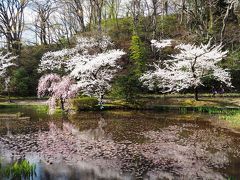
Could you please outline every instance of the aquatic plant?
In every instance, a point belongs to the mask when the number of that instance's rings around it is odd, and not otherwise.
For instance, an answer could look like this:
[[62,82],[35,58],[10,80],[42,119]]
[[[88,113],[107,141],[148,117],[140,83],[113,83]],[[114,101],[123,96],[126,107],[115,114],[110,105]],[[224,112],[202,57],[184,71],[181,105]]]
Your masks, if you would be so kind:
[[234,128],[240,128],[240,111],[236,111],[234,112],[233,110],[233,112],[226,114],[220,116],[220,119],[223,120],[224,120],[229,123],[230,126]]
[[2,166],[0,162],[0,177],[5,177],[11,179],[21,179],[28,180],[33,179],[33,178],[35,175],[36,165],[34,164],[29,163],[27,160],[20,160],[22,161],[17,161],[12,164],[6,165],[7,166]]

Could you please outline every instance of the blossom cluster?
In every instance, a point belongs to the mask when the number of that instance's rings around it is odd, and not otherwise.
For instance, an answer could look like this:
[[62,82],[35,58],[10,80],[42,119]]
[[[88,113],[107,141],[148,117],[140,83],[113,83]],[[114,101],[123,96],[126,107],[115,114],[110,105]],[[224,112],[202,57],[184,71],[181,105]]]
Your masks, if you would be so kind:
[[60,77],[59,75],[55,74],[48,74],[43,76],[42,76],[39,81],[38,88],[38,97],[49,96],[50,96],[49,102],[49,106],[52,108],[55,108],[57,99],[58,101],[59,99],[64,107],[64,103],[68,103],[66,102],[71,98],[75,97],[78,92],[78,89],[76,85],[74,80],[71,77],[67,76]]
[[[231,78],[229,73],[221,67],[219,66],[219,62],[224,58],[225,58],[228,52],[226,51],[222,51],[222,45],[214,45],[212,46],[210,40],[209,43],[205,45],[201,44],[200,46],[188,44],[181,44],[174,47],[180,51],[178,54],[171,56],[171,59],[167,60],[163,60],[158,63],[160,64],[154,64],[153,69],[145,73],[140,79],[146,85],[151,89],[157,86],[162,92],[167,92],[180,91],[191,87],[195,88],[203,84],[204,78],[211,78],[219,81],[227,85],[227,86],[231,86]],[[163,48],[169,46],[171,41],[167,40],[162,42],[152,41],[154,47]]]
[[11,61],[13,61],[13,60],[17,59],[17,56],[12,56],[12,54],[11,53],[7,53],[5,54],[2,52],[0,52],[0,74],[1,78],[3,75],[5,78],[8,68],[17,65]]
[[[77,45],[73,48],[69,49],[64,49],[60,51],[53,52],[49,52],[43,55],[39,68],[39,72],[59,70],[63,70],[69,75],[68,77],[75,80],[74,84],[71,84],[71,86],[65,88],[60,88],[58,87],[64,79],[59,77],[62,80],[56,84],[53,79],[51,79],[52,85],[50,91],[53,98],[52,101],[57,98],[59,98],[58,93],[61,97],[65,96],[63,94],[68,92],[70,87],[74,86],[74,89],[80,91],[84,94],[89,96],[93,96],[97,97],[101,102],[105,93],[109,90],[111,86],[110,84],[113,78],[117,71],[120,67],[118,64],[117,60],[121,58],[125,53],[124,51],[117,49],[113,49],[109,50],[113,45],[109,37],[105,36],[95,38],[93,37],[79,37],[77,41]],[[43,92],[44,89],[49,89],[49,87],[42,82],[47,83],[47,76],[42,78],[39,83],[42,83],[42,87],[40,88],[39,93]],[[58,91],[52,91],[53,87],[57,87]],[[62,87],[64,87],[68,83],[64,82]],[[68,96],[66,96],[66,98],[71,98]],[[49,74],[49,78],[51,77]]]

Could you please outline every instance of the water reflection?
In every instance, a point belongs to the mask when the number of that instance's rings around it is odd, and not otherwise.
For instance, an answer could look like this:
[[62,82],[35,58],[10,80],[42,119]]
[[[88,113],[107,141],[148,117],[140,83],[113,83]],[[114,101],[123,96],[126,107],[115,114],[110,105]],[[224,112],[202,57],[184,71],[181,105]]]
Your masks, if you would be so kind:
[[92,129],[84,130],[80,132],[78,129],[78,135],[80,139],[91,140],[100,140],[109,139],[110,141],[111,137],[106,134],[104,130],[104,129],[107,125],[107,121],[102,117],[100,117],[100,120],[98,122],[98,126],[96,128]]
[[41,172],[39,178],[35,178],[37,179],[52,180],[63,180],[76,179],[93,180],[91,179],[100,180],[105,179],[107,180],[120,179],[124,180],[133,179],[129,176],[125,176],[116,172],[112,171],[108,169],[103,169],[96,167],[93,166],[86,163],[80,163],[74,166],[67,166],[67,165],[63,163],[64,164],[59,163],[61,164],[55,164],[49,167],[50,166],[43,165],[39,166],[39,168]]
[[160,113],[149,111],[142,112],[134,111],[113,111],[109,112],[85,112],[65,118],[41,117],[34,116],[28,121],[10,120],[12,121],[0,121],[0,154],[10,161],[25,158],[38,164],[37,169],[38,179],[85,179],[117,179],[146,178],[150,179],[165,178],[169,179],[174,178],[180,178],[187,179],[192,178],[221,179],[225,179],[230,176],[236,177],[240,177],[240,147],[239,143],[240,137],[236,134],[230,132],[211,123],[214,119],[208,115],[194,114],[182,114]]
[[10,126],[9,121],[5,121],[7,130],[7,136],[11,136],[12,134],[10,128]]

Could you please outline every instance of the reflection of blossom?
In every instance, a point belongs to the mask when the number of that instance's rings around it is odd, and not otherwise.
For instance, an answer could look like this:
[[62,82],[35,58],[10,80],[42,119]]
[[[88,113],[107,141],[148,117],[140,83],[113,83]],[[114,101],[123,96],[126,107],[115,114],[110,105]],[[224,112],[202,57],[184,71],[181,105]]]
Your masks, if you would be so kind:
[[[50,160],[58,160],[62,158],[66,160],[83,159],[98,157],[108,158],[116,157],[118,152],[119,146],[114,142],[108,138],[99,139],[95,139],[90,136],[98,135],[96,133],[105,133],[101,128],[101,122],[99,127],[95,129],[97,130],[79,132],[79,129],[70,123],[64,122],[62,128],[58,128],[54,123],[49,123],[49,132],[43,132],[39,133],[38,141],[41,151],[42,156],[45,158],[51,157]],[[91,135],[89,136],[86,135]]]
[[97,127],[94,129],[90,129],[79,132],[78,138],[79,136],[81,139],[90,140],[111,140],[111,137],[108,135],[106,133],[104,129],[104,128],[107,124],[104,118],[100,118],[100,120],[98,122],[98,127]]
[[[38,152],[41,159],[49,163],[63,160],[69,163],[74,164],[80,161],[91,162],[95,164],[98,162],[100,167],[114,167],[121,168],[123,172],[127,172],[138,176],[147,173],[153,177],[159,177],[161,180],[162,174],[166,174],[170,177],[175,178],[180,176],[188,179],[197,176],[201,178],[216,179],[223,179],[223,176],[214,169],[225,168],[231,161],[230,156],[240,157],[239,145],[234,142],[238,142],[239,138],[217,130],[216,128],[212,127],[202,129],[199,124],[184,123],[182,126],[174,125],[170,125],[158,131],[146,129],[138,135],[147,138],[143,143],[116,142],[109,138],[92,138],[88,135],[96,133],[107,135],[104,130],[107,125],[105,120],[102,117],[98,123],[98,127],[91,131],[79,131],[79,128],[70,122],[64,122],[60,125],[57,125],[53,122],[49,123],[49,131],[41,131],[35,134],[7,136],[0,139],[0,151],[3,146],[10,148],[12,146],[21,155],[27,152]],[[85,132],[86,136],[82,136]]]

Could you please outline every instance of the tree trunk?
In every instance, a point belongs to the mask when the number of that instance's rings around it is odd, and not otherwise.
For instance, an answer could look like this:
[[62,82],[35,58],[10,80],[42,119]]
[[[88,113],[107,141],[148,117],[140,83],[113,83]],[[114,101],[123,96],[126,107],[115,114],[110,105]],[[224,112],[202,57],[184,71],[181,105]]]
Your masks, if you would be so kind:
[[11,103],[12,101],[11,100],[10,93],[9,89],[7,90],[8,96],[8,102]]
[[167,16],[168,14],[168,10],[169,6],[168,5],[168,1],[165,1],[164,6],[165,15]]
[[99,102],[100,108],[102,111],[103,107],[103,95],[100,95]]
[[196,102],[197,101],[199,100],[198,93],[198,88],[196,86],[194,89],[194,94]]
[[64,102],[63,98],[60,98],[60,105],[63,112],[65,110],[64,106]]
[[220,36],[221,40],[220,41],[222,44],[224,37],[224,35],[226,27],[227,22],[229,15],[230,12],[233,7],[234,9],[234,2],[232,1],[228,6],[224,17],[223,20],[223,22]]
[[210,6],[209,9],[209,21],[208,34],[212,34],[213,32],[213,26],[214,24],[213,19],[213,15],[212,6]]
[[181,7],[182,5],[181,9],[181,13],[180,24],[183,24],[184,20],[184,15],[185,11],[184,13],[185,9],[185,0],[182,0],[182,4]]
[[152,34],[152,38],[155,39],[156,37],[157,22],[157,0],[154,0],[152,1],[153,7],[152,22],[152,26],[153,30]]

